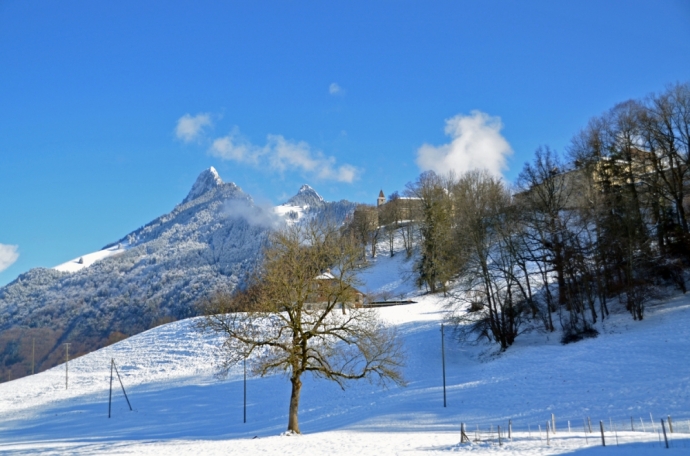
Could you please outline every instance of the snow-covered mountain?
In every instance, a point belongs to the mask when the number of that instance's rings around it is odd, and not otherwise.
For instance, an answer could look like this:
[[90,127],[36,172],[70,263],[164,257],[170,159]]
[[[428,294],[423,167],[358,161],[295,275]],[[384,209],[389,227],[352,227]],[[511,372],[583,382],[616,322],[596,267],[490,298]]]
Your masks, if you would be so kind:
[[[213,167],[201,173],[184,200],[171,211],[96,252],[86,254],[51,269],[37,268],[23,274],[0,290],[0,369],[6,372],[10,366],[12,378],[30,373],[31,340],[36,339],[36,365],[40,368],[50,367],[64,357],[63,343],[69,341],[71,354],[85,353],[128,335],[135,334],[161,323],[195,315],[195,303],[218,290],[230,291],[242,283],[257,261],[269,230],[278,223],[275,210],[260,207],[234,183],[224,183]],[[345,201],[328,204],[309,186],[303,186],[288,206],[312,217],[330,217],[342,223],[355,205]]]
[[304,184],[299,190],[297,194],[289,199],[284,205],[296,206],[306,208],[306,207],[315,208],[323,207],[326,204],[323,198],[312,188],[308,185]]

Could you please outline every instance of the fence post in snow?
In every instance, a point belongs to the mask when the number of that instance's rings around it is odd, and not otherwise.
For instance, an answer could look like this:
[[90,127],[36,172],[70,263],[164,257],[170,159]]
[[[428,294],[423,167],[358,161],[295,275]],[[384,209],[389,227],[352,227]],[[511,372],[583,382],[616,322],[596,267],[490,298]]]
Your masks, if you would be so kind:
[[555,416],[552,412],[551,417],[551,429],[553,434],[557,433],[556,432],[556,427]]
[[466,434],[465,431],[465,424],[463,423],[461,423],[461,439],[460,443],[469,443],[470,441],[470,440]]
[[603,421],[600,420],[600,428],[601,434],[602,446],[606,446],[605,441],[604,430]]
[[502,446],[501,436],[501,432],[500,425],[497,426],[497,431],[499,446]]
[[587,420],[589,429],[589,433],[592,433],[591,420],[589,416],[588,415]]
[[617,428],[615,424],[613,424],[614,433],[616,441],[616,445],[618,446],[619,444],[617,432]]
[[509,419],[508,428],[508,438],[512,440],[512,420]]
[[671,419],[670,415],[667,416],[669,428],[670,433],[672,433],[674,432],[673,429],[672,419]]
[[547,446],[550,446],[549,433],[550,424],[549,421],[547,421],[546,426],[546,434]]
[[645,431],[646,433],[646,431],[643,420],[640,416],[641,425],[644,433]]
[[661,418],[661,423],[664,437],[666,449],[667,448],[668,450],[669,446],[668,439],[667,437],[664,420],[662,419]]
[[571,433],[571,425],[570,420],[567,421],[568,425],[568,432]]
[[656,429],[653,418],[651,411],[650,414],[650,420],[652,424],[653,431],[656,432],[657,432]]

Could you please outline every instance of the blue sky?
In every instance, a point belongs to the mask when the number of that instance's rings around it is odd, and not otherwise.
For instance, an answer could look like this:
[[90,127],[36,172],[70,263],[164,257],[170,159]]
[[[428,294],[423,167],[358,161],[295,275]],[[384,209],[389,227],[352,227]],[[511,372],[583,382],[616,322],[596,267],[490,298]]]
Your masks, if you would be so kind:
[[401,190],[423,170],[487,165],[511,181],[540,144],[563,151],[572,136],[592,118],[620,102],[663,90],[667,84],[690,80],[690,1],[333,1],[266,1],[244,2],[119,1],[115,2],[0,0],[0,286],[33,267],[50,267],[100,248],[179,204],[201,171],[214,165],[224,180],[235,182],[258,201],[278,203],[295,193],[303,182],[310,184],[328,200],[345,199],[373,203],[379,190]]

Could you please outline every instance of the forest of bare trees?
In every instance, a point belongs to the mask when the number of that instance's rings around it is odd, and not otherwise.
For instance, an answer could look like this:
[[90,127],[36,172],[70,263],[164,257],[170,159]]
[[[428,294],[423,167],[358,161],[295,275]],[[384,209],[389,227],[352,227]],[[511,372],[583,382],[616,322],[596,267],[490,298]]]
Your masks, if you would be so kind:
[[432,293],[443,292],[452,304],[452,318],[465,333],[494,341],[505,351],[530,321],[550,332],[561,328],[565,343],[596,335],[594,324],[608,317],[612,300],[623,304],[634,320],[643,320],[646,304],[672,285],[686,292],[684,274],[690,262],[690,230],[687,219],[690,199],[690,83],[670,85],[663,93],[621,103],[593,119],[575,135],[562,156],[548,147],[540,147],[525,165],[513,186],[483,171],[471,171],[459,176],[424,172],[405,189],[405,195],[417,200],[413,217],[420,237],[414,271],[418,285]]

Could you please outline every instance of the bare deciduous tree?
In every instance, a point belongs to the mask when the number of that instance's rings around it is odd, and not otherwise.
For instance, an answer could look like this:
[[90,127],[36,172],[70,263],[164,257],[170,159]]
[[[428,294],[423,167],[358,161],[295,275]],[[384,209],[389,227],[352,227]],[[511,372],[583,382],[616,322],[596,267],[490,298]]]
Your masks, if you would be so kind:
[[310,373],[316,377],[335,381],[344,389],[349,380],[368,379],[382,383],[405,384],[401,372],[403,357],[401,343],[394,329],[382,325],[375,309],[351,308],[345,313],[345,306],[357,302],[356,273],[360,267],[360,249],[333,226],[296,225],[274,233],[265,251],[262,266],[245,292],[229,297],[218,296],[206,304],[206,315],[201,324],[203,329],[221,333],[225,337],[222,347],[222,367],[225,372],[233,365],[247,359],[253,373],[261,376],[282,372],[290,378],[292,389],[289,408],[288,430],[299,434],[298,411],[303,374]]

